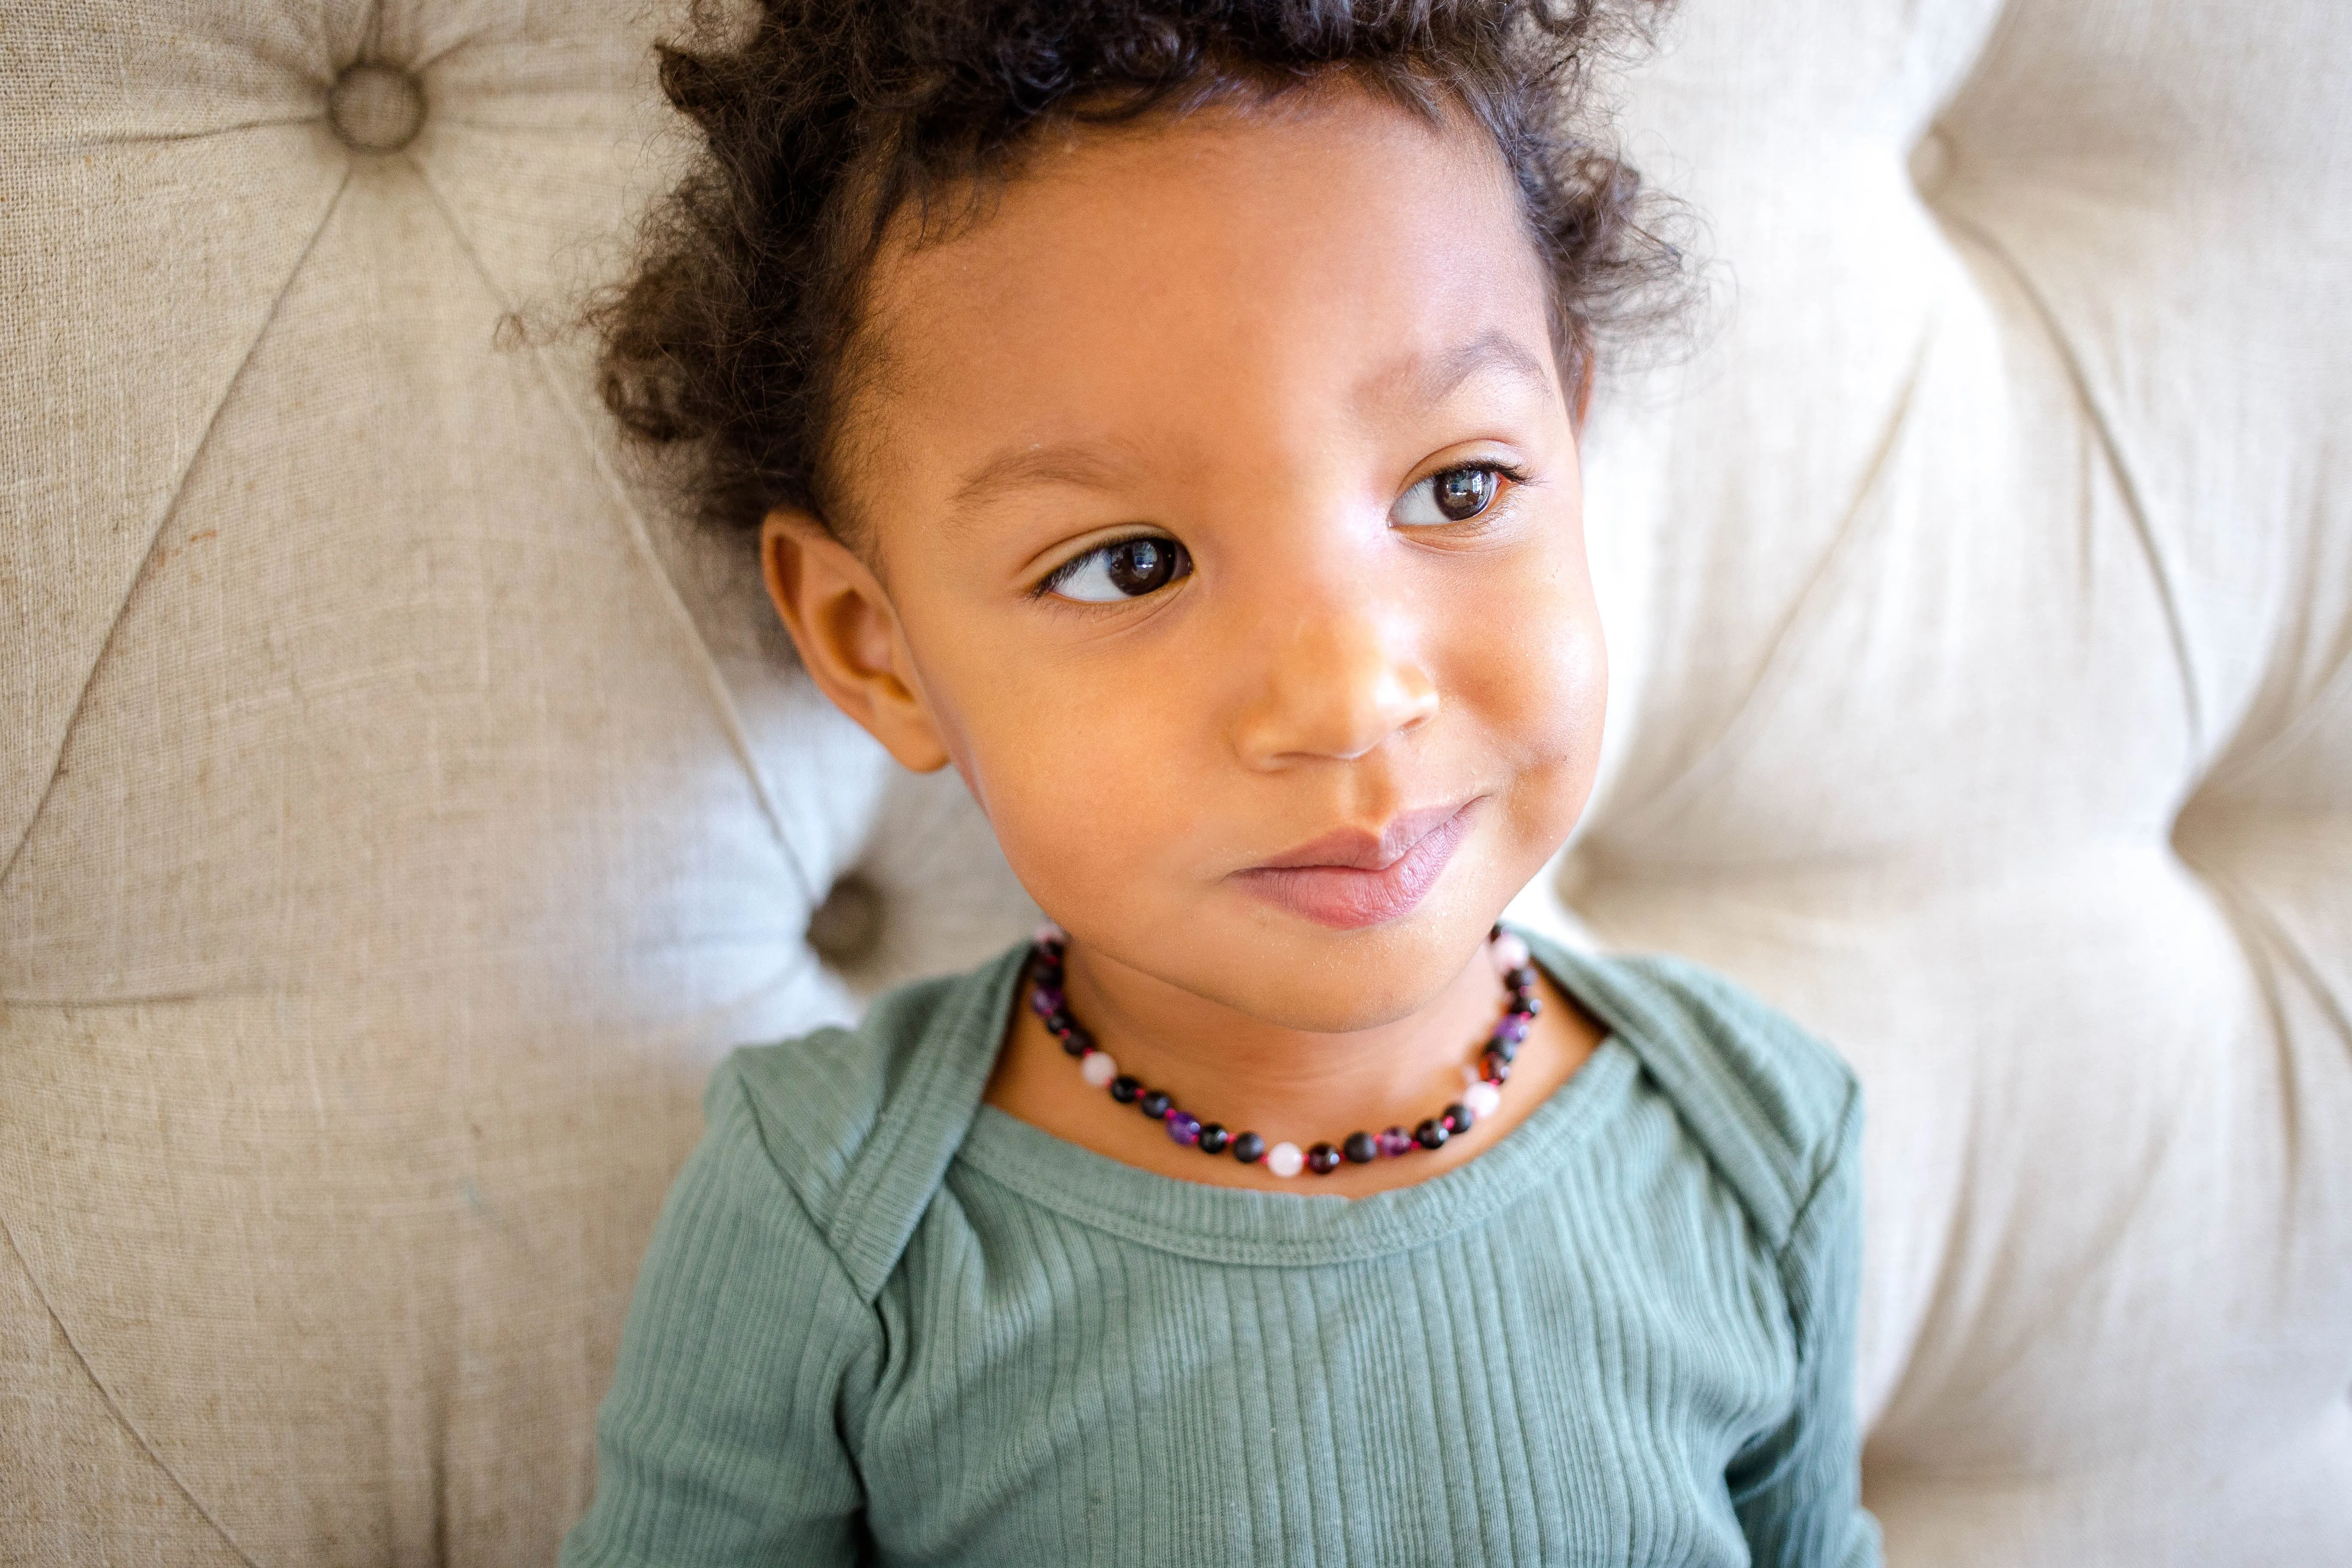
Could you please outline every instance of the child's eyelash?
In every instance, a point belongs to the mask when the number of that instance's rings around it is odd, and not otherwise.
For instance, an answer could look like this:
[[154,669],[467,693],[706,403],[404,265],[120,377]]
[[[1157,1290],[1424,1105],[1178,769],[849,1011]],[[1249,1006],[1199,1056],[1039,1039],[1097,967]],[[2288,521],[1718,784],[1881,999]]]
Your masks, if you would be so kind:
[[1040,599],[1049,596],[1088,562],[1103,552],[1137,539],[1157,539],[1164,536],[1146,531],[1103,541],[1066,559],[1027,592],[1031,599]]
[[[1163,536],[1149,531],[1107,539],[1065,560],[1026,592],[1032,600],[1049,597],[1097,554],[1136,539],[1156,539]],[[1494,474],[1517,487],[1529,483],[1529,471],[1518,465],[1494,459],[1479,459],[1449,465],[1428,475],[1423,481],[1455,472],[1485,472]],[[1503,499],[1499,494],[1484,511],[1465,522],[1481,521]]]
[[1481,459],[1451,465],[1433,472],[1430,477],[1434,478],[1455,472],[1472,471],[1491,473],[1509,481],[1514,487],[1529,483],[1530,471],[1521,467],[1498,460]]

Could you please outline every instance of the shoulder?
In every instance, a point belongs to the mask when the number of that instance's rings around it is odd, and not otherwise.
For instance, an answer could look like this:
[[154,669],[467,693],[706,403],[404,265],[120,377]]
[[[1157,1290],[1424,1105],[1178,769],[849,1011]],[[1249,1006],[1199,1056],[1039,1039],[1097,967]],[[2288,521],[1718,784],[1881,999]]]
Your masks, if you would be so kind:
[[879,1289],[963,1140],[989,1073],[1025,950],[1016,947],[972,971],[902,985],[876,999],[855,1028],[828,1027],[782,1042],[739,1048],[717,1068],[705,1092],[706,1143],[780,1178],[867,1298]]
[[1862,1105],[1859,1083],[1843,1058],[1809,1031],[1722,975],[1689,961],[1665,955],[1600,955],[1573,952],[1530,936],[1540,959],[1634,1054],[1775,1248],[1787,1246],[1807,1205],[1832,1176],[1858,1158]]

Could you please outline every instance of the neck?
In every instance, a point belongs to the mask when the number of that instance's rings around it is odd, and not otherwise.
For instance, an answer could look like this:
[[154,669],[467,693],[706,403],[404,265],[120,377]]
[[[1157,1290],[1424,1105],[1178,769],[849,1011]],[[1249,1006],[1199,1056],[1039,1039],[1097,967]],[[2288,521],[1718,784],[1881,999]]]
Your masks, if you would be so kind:
[[1173,1094],[1180,1105],[1235,1132],[1255,1129],[1270,1142],[1286,1139],[1301,1143],[1396,1125],[1409,1128],[1462,1094],[1462,1068],[1474,1061],[1507,996],[1484,943],[1454,978],[1420,1007],[1390,1022],[1343,1033],[1317,1033],[1269,1023],[1073,944],[1065,964],[1071,1010],[1127,1073]]

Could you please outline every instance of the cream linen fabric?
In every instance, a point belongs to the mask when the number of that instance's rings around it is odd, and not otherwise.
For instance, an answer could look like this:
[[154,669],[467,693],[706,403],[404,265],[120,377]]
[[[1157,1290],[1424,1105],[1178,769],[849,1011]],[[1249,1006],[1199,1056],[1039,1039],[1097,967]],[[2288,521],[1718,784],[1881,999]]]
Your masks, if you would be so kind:
[[[963,963],[1019,931],[1030,912],[952,782],[903,780],[791,675],[736,552],[667,524],[623,479],[573,346],[520,331],[614,268],[632,214],[675,159],[646,70],[657,17],[597,0],[0,5],[0,1560],[503,1564],[545,1560],[592,1484],[591,1428],[637,1257],[718,1053],[840,1015],[890,978]],[[2347,474],[2352,14],[2317,0],[1692,1],[1629,106],[1633,151],[1706,216],[1722,325],[1685,364],[1614,388],[1593,422],[1591,511],[1616,674],[1602,791],[1559,872],[1522,900],[1532,918],[1717,963],[1820,1028],[1857,1063],[1871,1096],[1866,1479],[1896,1564],[2340,1563],[2352,1548],[2352,522]],[[405,148],[355,152],[324,118],[330,84],[362,58],[415,73],[426,114]],[[879,936],[824,967],[803,940],[814,902],[845,875],[878,891]]]

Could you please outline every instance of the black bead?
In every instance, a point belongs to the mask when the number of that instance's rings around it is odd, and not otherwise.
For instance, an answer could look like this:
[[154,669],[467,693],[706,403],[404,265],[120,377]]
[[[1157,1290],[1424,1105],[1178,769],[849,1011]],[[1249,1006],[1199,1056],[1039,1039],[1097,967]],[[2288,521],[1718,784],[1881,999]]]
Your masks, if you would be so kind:
[[1499,941],[1504,934],[1504,929],[1498,921],[1490,928],[1489,938],[1490,942]]
[[1486,1080],[1499,1085],[1507,1080],[1511,1071],[1511,1059],[1494,1050],[1489,1050],[1482,1059],[1482,1075]]
[[1213,1155],[1224,1152],[1232,1139],[1230,1131],[1220,1123],[1210,1122],[1203,1125],[1199,1131],[1197,1146],[1202,1152]]
[[1459,1135],[1469,1131],[1474,1123],[1474,1115],[1467,1106],[1456,1101],[1446,1106],[1442,1113],[1442,1121],[1452,1135]]
[[1445,1125],[1434,1119],[1425,1119],[1415,1127],[1413,1135],[1416,1142],[1425,1150],[1437,1150],[1446,1142],[1449,1134]]
[[1372,1134],[1360,1130],[1351,1133],[1344,1140],[1343,1151],[1348,1160],[1359,1163],[1370,1163],[1378,1157],[1378,1145]]
[[1095,1043],[1090,1034],[1082,1027],[1075,1026],[1061,1037],[1062,1048],[1071,1057],[1082,1057],[1094,1047]]
[[1058,1009],[1044,1018],[1045,1026],[1056,1037],[1065,1035],[1077,1026],[1074,1018],[1065,1009]]
[[1542,1005],[1539,997],[1530,992],[1515,994],[1512,1011],[1531,1017],[1542,1012]]
[[1494,1054],[1500,1056],[1505,1061],[1514,1061],[1520,1047],[1518,1043],[1507,1038],[1497,1037],[1490,1041],[1488,1049]]
[[1113,1079],[1109,1087],[1109,1090],[1113,1098],[1122,1103],[1132,1103],[1142,1093],[1142,1085],[1139,1079],[1129,1075],[1120,1075]]
[[1154,1120],[1164,1120],[1173,1104],[1171,1096],[1164,1091],[1154,1089],[1141,1095],[1138,1103],[1144,1115]]
[[1326,1141],[1311,1145],[1306,1155],[1307,1166],[1317,1174],[1329,1174],[1339,1167],[1342,1159],[1340,1150]]
[[1507,973],[1504,977],[1505,983],[1516,991],[1532,990],[1536,981],[1535,972],[1531,967],[1521,966]]
[[1253,1163],[1261,1159],[1266,1147],[1264,1138],[1253,1131],[1244,1131],[1233,1138],[1231,1148],[1232,1155],[1242,1163]]

